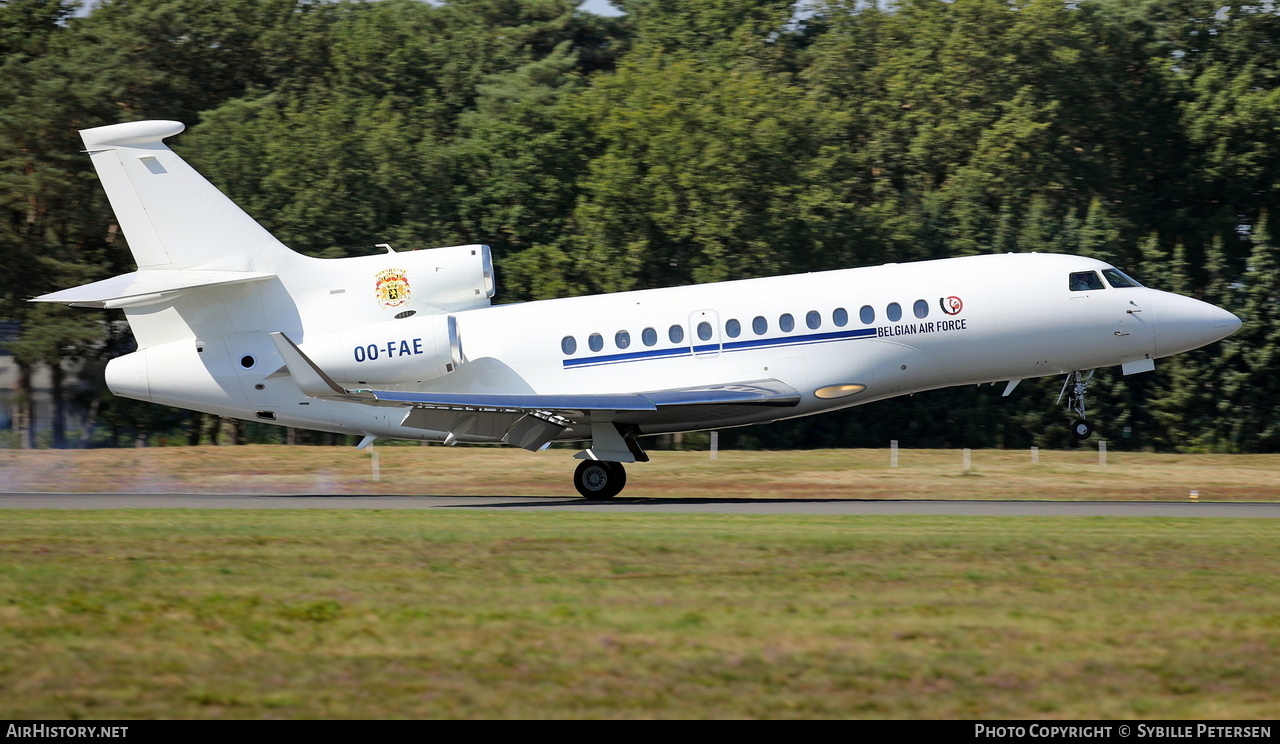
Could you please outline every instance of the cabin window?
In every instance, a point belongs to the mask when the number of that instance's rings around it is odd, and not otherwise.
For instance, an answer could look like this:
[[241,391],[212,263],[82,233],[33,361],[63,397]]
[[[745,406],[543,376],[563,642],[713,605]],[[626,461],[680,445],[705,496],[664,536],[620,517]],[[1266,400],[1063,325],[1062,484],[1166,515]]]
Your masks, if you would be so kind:
[[1113,288],[1120,288],[1141,287],[1142,285],[1124,273],[1116,269],[1104,269],[1102,273]]
[[782,314],[779,319],[779,326],[781,331],[785,333],[790,332],[794,329],[794,318],[789,314]]
[[588,344],[591,351],[596,352],[601,351],[603,347],[603,339],[601,334],[596,333],[589,335]]
[[766,319],[762,316],[758,316],[753,319],[752,325],[753,331],[756,335],[764,335],[768,330],[768,324]]
[[929,303],[922,299],[918,299],[913,306],[913,313],[916,318],[923,319],[927,317],[929,313]]
[[649,326],[642,331],[642,342],[645,346],[650,347],[654,346],[657,342],[657,333],[655,329]]
[[833,311],[832,316],[833,324],[838,327],[843,327],[847,325],[849,317],[846,308],[838,308]]
[[711,324],[705,321],[698,323],[697,330],[697,334],[700,340],[706,341],[711,339],[713,332]]
[[630,333],[622,329],[615,334],[615,346],[619,349],[625,349],[629,347],[630,343]]
[[890,303],[886,309],[886,313],[887,317],[890,322],[896,322],[900,320],[902,316],[902,311],[901,306],[897,303]]
[[741,333],[741,325],[739,321],[735,319],[731,319],[726,322],[726,335],[731,338],[737,338]]
[[818,329],[821,324],[821,315],[816,311],[809,311],[806,316],[806,324],[809,329]]
[[1081,291],[1100,290],[1106,288],[1101,279],[1094,271],[1072,272],[1069,277],[1069,283],[1070,291]]
[[875,313],[873,308],[869,305],[865,305],[860,308],[859,314],[861,322],[866,325],[871,325],[875,319]]
[[669,329],[669,340],[673,343],[677,344],[683,342],[684,338],[684,331],[682,325],[672,325]]
[[566,356],[576,353],[577,347],[576,339],[572,336],[567,336],[562,339],[561,345],[562,351]]

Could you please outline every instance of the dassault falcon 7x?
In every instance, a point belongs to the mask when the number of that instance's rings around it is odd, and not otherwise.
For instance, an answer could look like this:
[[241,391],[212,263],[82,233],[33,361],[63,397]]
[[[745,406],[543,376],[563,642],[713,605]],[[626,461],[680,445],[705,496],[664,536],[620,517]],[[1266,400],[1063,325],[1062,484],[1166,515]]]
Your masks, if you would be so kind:
[[559,441],[584,442],[573,483],[586,498],[608,499],[620,492],[627,478],[622,464],[648,460],[637,440],[644,435],[739,426],[809,415],[945,386],[1006,382],[1005,396],[1024,378],[1066,374],[1064,389],[1077,438],[1091,435],[1083,400],[1092,369],[1119,365],[1125,374],[1154,370],[1154,360],[1215,342],[1240,327],[1234,314],[1191,298],[1144,287],[1111,265],[1091,258],[1051,254],[986,255],[495,306],[491,252],[484,244],[437,248],[336,259],[318,259],[292,252],[162,143],[185,128],[176,121],[139,121],[84,130],[80,133],[139,268],[135,272],[34,298],[78,306],[123,309],[139,349],[109,362],[105,380],[116,395],[230,417],[363,436],[361,447],[381,437],[435,441],[503,443],[537,451]]

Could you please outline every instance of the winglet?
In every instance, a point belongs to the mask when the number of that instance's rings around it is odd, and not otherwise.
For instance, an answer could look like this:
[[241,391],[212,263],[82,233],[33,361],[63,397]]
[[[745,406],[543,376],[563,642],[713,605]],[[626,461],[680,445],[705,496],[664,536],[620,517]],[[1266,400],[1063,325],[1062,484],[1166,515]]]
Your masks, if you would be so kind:
[[301,391],[307,396],[317,398],[340,398],[350,400],[373,400],[374,396],[368,393],[352,392],[338,386],[336,382],[310,360],[295,343],[281,332],[270,332],[269,336],[275,345],[290,374]]

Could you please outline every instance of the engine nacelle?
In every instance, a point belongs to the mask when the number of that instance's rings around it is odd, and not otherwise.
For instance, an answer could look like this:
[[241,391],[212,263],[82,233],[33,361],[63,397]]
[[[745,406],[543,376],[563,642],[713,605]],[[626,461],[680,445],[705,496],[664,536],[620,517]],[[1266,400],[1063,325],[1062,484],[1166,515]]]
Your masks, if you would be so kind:
[[414,293],[436,312],[461,310],[486,305],[495,292],[494,272],[490,248],[486,245],[466,245],[398,253],[384,259],[402,265],[407,269],[407,278],[415,282]]
[[364,326],[332,334],[309,335],[300,346],[304,353],[334,380],[347,386],[388,385],[399,383],[417,383],[439,377],[456,369],[462,362],[462,352],[455,318],[450,315],[421,315]]
[[[285,317],[296,312],[305,318],[311,331],[336,333],[394,320],[405,320],[414,316],[444,314],[488,306],[494,293],[494,273],[489,247],[482,245],[459,246],[335,259],[302,258],[288,275],[287,295],[264,295],[266,317]],[[258,323],[260,330],[275,330],[266,324]],[[230,308],[229,313],[241,312],[240,308]]]

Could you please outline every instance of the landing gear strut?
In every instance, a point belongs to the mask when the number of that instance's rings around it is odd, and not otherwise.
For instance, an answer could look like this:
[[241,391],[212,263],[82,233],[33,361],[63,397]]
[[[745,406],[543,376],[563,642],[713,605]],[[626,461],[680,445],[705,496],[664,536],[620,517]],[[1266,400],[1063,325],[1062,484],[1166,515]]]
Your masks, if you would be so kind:
[[1079,417],[1071,425],[1071,433],[1077,440],[1084,440],[1089,438],[1093,432],[1093,425],[1086,420],[1085,397],[1087,387],[1094,374],[1095,370],[1089,370],[1088,372],[1074,371],[1067,375],[1059,401],[1066,395],[1067,399],[1067,408]]
[[591,441],[589,447],[574,457],[581,460],[574,474],[574,485],[578,492],[589,500],[605,500],[613,498],[624,488],[627,478],[622,462],[646,462],[650,460],[635,440],[639,433],[638,427],[632,424],[619,424],[611,422],[596,422],[591,424]]
[[574,485],[578,492],[588,500],[610,500],[622,490],[626,482],[626,473],[622,463],[594,460],[584,460],[577,467],[574,474]]

